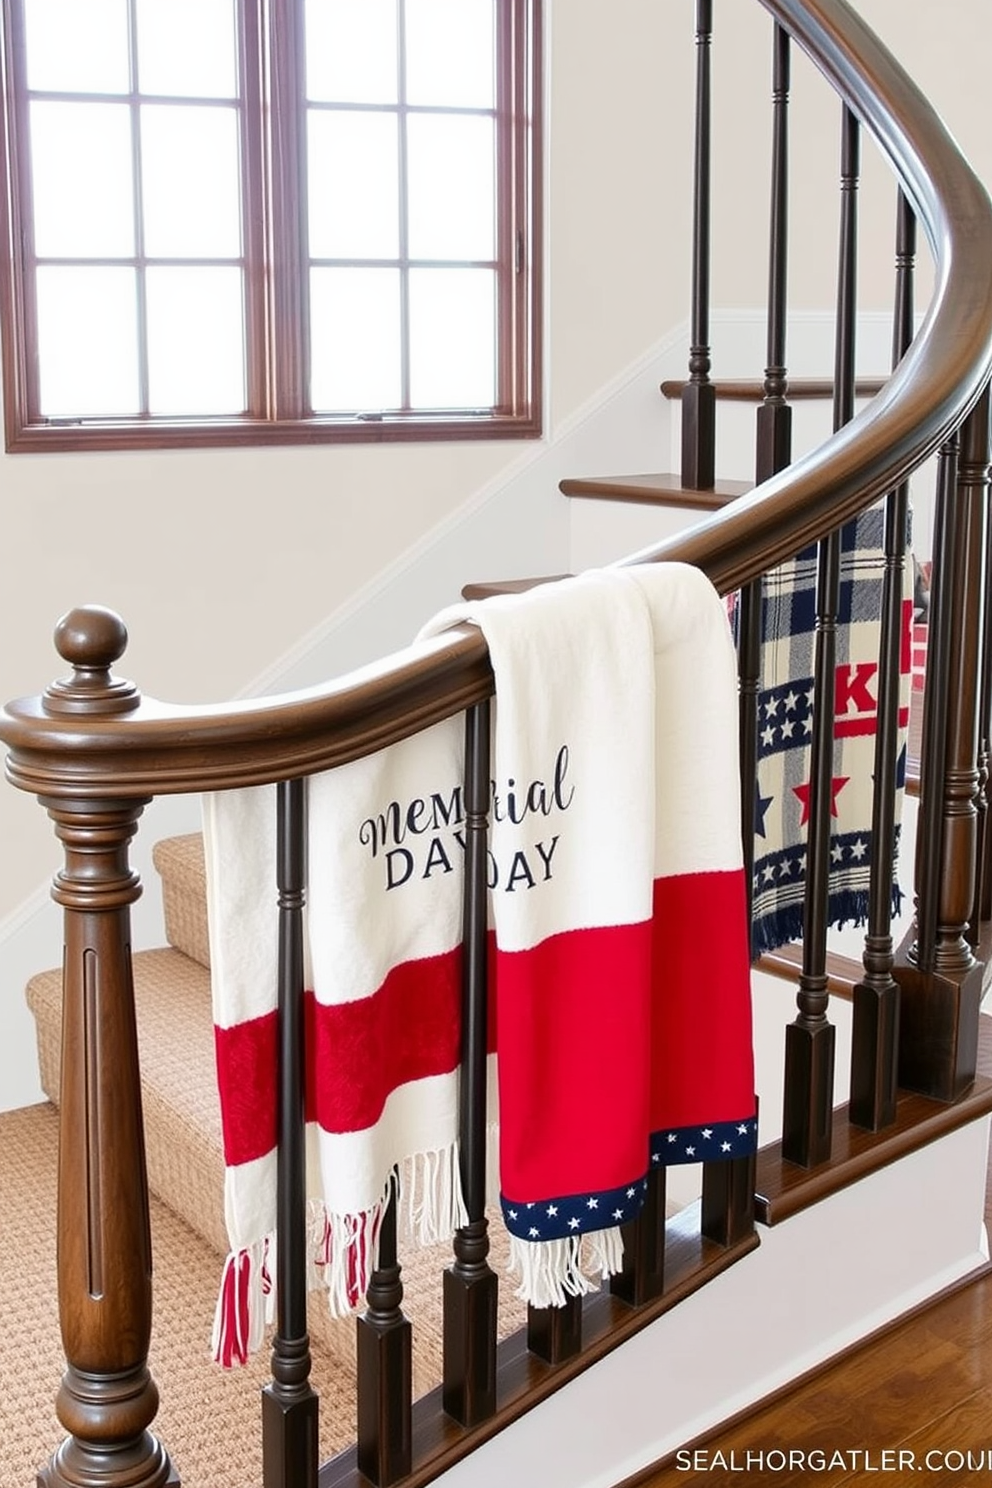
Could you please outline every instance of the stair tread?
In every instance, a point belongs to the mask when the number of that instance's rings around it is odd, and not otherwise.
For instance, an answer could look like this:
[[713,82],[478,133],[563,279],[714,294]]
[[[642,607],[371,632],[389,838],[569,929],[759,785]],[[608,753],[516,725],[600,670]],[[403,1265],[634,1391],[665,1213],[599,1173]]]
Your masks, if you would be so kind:
[[563,479],[558,485],[562,493],[570,497],[606,500],[669,507],[673,506],[702,510],[719,509],[753,489],[753,482],[717,480],[712,489],[698,490],[686,487],[677,473],[657,473]]
[[831,1195],[949,1133],[992,1112],[992,1081],[980,1074],[962,1098],[951,1104],[914,1092],[902,1090],[898,1094],[896,1120],[876,1133],[856,1127],[849,1120],[847,1103],[834,1108],[832,1120],[831,1158],[815,1167],[805,1168],[784,1158],[781,1140],[759,1149],[757,1157],[756,1188],[756,1218],[763,1224],[774,1226]]
[[[221,1253],[228,1249],[223,1216],[223,1163],[220,1113],[216,1085],[209,971],[176,949],[169,948],[137,952],[133,958],[135,998],[150,1187]],[[38,1027],[43,1089],[57,1104],[59,1084],[62,972],[59,967],[32,977],[25,993]]]
[[[765,396],[765,384],[761,379],[718,379],[711,382],[717,401],[741,401],[761,403]],[[787,381],[787,401],[832,399],[834,391],[834,381],[829,378],[798,378]],[[855,393],[856,398],[872,397],[881,391],[889,379],[889,375],[856,378]],[[667,379],[660,384],[661,394],[667,399],[680,399],[684,388],[689,385],[688,379]]]
[[170,837],[156,842],[152,851],[153,862],[162,879],[163,907],[167,939],[170,944],[203,966],[209,968],[210,962],[209,939],[206,902],[206,874],[202,833],[196,832]]

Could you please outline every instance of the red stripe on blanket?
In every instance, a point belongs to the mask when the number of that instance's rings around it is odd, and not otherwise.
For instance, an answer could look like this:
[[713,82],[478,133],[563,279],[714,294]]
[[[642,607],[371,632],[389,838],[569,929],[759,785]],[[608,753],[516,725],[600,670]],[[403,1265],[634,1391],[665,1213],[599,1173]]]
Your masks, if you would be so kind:
[[214,1025],[215,1049],[225,1161],[229,1167],[261,1157],[275,1148],[277,1137],[277,1087],[278,1015],[273,1011],[264,1015],[226,1028]]
[[654,985],[652,1035],[652,1081],[650,1127],[651,1132],[721,1120],[732,1120],[753,1109],[755,1091],[752,1048],[750,982],[744,874],[741,870],[657,879],[654,892]]
[[620,1186],[642,1176],[647,1163],[648,1068],[644,1054],[650,1030],[651,923],[578,929],[551,936],[532,949],[514,952],[497,950],[497,1026],[500,1109],[501,1188],[504,1195],[537,1198]]
[[441,955],[404,963],[392,969],[374,996],[329,1007],[310,996],[307,1007],[307,1117],[332,1134],[363,1130],[377,1123],[389,1094],[399,1086],[426,1077],[449,1073],[457,1067],[460,1054],[461,947]]
[[[376,1124],[390,1091],[409,1081],[450,1072],[458,1064],[461,985],[461,949],[457,947],[447,953],[394,967],[373,996],[333,1006],[318,1003],[311,992],[306,997],[307,1089],[306,1115],[330,1132],[357,1131]],[[275,1147],[277,1127],[277,1013],[214,1030],[226,1161],[229,1166],[260,1158]]]
[[[867,717],[836,718],[835,722],[834,731],[836,738],[871,735],[877,732],[877,716],[873,714]],[[899,709],[897,723],[900,728],[907,728],[909,717],[909,710],[908,706]]]

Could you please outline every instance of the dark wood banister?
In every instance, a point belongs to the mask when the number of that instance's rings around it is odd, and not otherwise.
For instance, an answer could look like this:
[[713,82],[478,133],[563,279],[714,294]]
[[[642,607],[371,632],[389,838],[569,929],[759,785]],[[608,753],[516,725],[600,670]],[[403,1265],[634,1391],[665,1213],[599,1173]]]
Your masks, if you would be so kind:
[[[931,106],[846,0],[760,0],[828,77],[888,156],[930,241],[936,260],[936,293],[914,345],[884,388],[854,420],[819,449],[686,533],[646,549],[625,561],[684,561],[701,567],[721,591],[733,590],[820,537],[896,485],[952,432],[992,372],[992,205]],[[55,712],[42,698],[16,700],[0,715],[0,735],[10,747],[7,776],[18,787],[52,798],[129,798],[239,786],[330,768],[406,736],[491,694],[492,680],[485,643],[468,628],[410,649],[320,688],[231,707],[182,707],[143,698],[130,712],[93,720]],[[110,666],[122,652],[112,645],[98,660]]]

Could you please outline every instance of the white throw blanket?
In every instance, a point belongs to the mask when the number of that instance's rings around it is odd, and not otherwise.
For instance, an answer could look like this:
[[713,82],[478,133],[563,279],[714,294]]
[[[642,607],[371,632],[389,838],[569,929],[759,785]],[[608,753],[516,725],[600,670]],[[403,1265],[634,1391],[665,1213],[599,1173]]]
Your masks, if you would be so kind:
[[[538,1306],[561,1303],[622,1263],[619,1230],[641,1207],[649,1164],[741,1155],[755,1146],[747,932],[740,845],[735,666],[724,606],[696,569],[668,565],[604,571],[442,613],[427,634],[469,617],[486,635],[497,683],[489,866],[493,1033],[499,1063],[499,1192],[523,1295]],[[309,782],[306,939],[308,1180],[314,1224],[314,1278],[324,1281],[336,1312],[357,1305],[366,1287],[394,1165],[407,1164],[406,1212],[422,1240],[442,1239],[465,1219],[457,1176],[457,1102],[460,1026],[463,721],[459,718]],[[225,1143],[227,1220],[231,1244],[215,1332],[215,1352],[225,1363],[244,1356],[260,1337],[275,1215],[276,921],[274,879],[274,786],[208,797],[205,818],[217,1053]]]

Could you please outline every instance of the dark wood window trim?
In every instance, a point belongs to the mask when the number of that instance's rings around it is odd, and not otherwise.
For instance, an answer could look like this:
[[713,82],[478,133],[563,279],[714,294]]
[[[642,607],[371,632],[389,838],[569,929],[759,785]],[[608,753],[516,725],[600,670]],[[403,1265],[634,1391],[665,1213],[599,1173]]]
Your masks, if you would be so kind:
[[518,438],[541,434],[542,310],[541,306],[542,0],[497,0],[497,219],[496,269],[498,364],[496,407],[480,411],[370,412],[344,417],[314,415],[307,406],[308,324],[308,268],[305,243],[306,127],[303,79],[302,0],[267,7],[258,0],[238,0],[241,89],[244,116],[241,148],[247,411],[241,416],[170,418],[141,415],[119,419],[45,420],[38,411],[37,320],[33,289],[34,252],[28,159],[26,58],[22,0],[3,0],[2,57],[2,168],[0,292],[6,445],[8,452],[107,450]]

